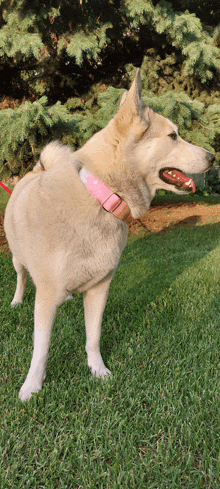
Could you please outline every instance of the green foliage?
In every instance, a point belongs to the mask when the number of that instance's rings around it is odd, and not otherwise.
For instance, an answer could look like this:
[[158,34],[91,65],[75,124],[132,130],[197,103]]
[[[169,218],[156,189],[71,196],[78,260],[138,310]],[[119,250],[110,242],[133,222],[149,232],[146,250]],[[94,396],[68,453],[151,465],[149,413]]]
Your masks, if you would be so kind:
[[212,78],[215,70],[219,72],[220,68],[220,64],[217,58],[218,54],[218,49],[215,45],[215,41],[213,37],[208,34],[195,14],[187,11],[183,12],[175,12],[171,4],[165,1],[158,2],[155,7],[151,1],[137,0],[134,2],[127,2],[129,12],[133,19],[133,27],[138,28],[140,24],[150,23],[154,28],[156,33],[160,35],[165,35],[166,39],[170,45],[174,47],[184,56],[184,60],[182,64],[182,69],[185,75],[196,75],[200,77],[202,83]]
[[104,93],[99,94],[98,99],[99,110],[97,111],[95,115],[95,119],[97,126],[101,128],[105,127],[108,122],[112,119],[118,109],[121,97],[124,91],[123,89],[116,89],[112,87],[108,87],[107,91]]
[[[100,53],[105,43],[110,40],[106,36],[106,30],[113,27],[110,23],[106,23],[106,24],[92,32],[84,32],[80,31],[71,36],[71,40],[67,44],[66,50],[68,55],[71,57],[75,57],[77,64],[81,65],[83,61],[83,53],[86,53],[88,59],[92,59],[97,60]],[[58,54],[60,53],[65,45],[66,41],[66,35],[59,40]]]
[[200,193],[200,195],[206,195],[219,194],[220,196],[220,187],[219,170],[215,168],[213,168],[206,174],[205,179],[205,184],[204,188],[200,189],[197,188],[197,193]]
[[198,13],[199,0],[193,3],[182,2],[178,9],[175,4],[161,0],[157,2],[146,0],[89,0],[88,2],[57,0],[53,4],[48,0],[43,3],[37,0],[30,3],[26,0],[17,0],[6,7],[4,1],[0,2],[2,17],[0,32],[0,52],[3,59],[4,66],[13,71],[13,78],[7,86],[15,91],[23,90],[28,95],[38,96],[46,93],[50,97],[58,99],[59,88],[63,98],[67,100],[71,90],[75,89],[75,95],[85,89],[87,91],[91,82],[104,77],[108,82],[116,76],[118,80],[120,75],[128,61],[135,63],[150,52],[150,56],[157,60],[157,67],[152,66],[154,73],[159,64],[163,71],[163,64],[176,68],[180,73],[182,81],[186,79],[189,87],[193,80],[197,87],[212,80],[213,87],[217,85],[216,77],[220,72],[219,51],[219,10],[215,8],[212,27],[201,22]]
[[0,126],[1,136],[0,161],[2,165],[7,162],[2,168],[2,173],[7,174],[24,174],[33,167],[33,163],[37,161],[40,152],[44,144],[53,138],[58,139],[64,139],[69,133],[72,134],[75,128],[75,124],[66,107],[59,102],[49,108],[47,105],[47,98],[44,97],[32,103],[27,101],[18,108],[14,109],[7,109],[0,111]]
[[117,110],[122,92],[129,87],[137,67],[141,67],[144,100],[156,110],[176,122],[183,137],[189,141],[216,152],[218,162],[220,158],[220,94],[219,83],[220,61],[220,36],[219,21],[220,9],[213,0],[207,4],[198,0],[179,0],[167,2],[163,0],[96,0],[67,2],[63,0],[56,0],[51,7],[51,0],[39,1],[16,0],[9,4],[1,0],[0,43],[1,66],[0,88],[3,99],[17,99],[21,105],[13,109],[1,110],[0,115],[1,134],[0,173],[23,174],[33,166],[43,145],[53,138],[58,138],[76,147],[80,146],[95,132],[105,126]]
[[30,32],[30,31],[35,20],[35,15],[28,16],[22,17],[19,13],[18,9],[15,8],[12,12],[4,11],[3,9],[3,15],[5,22],[0,31],[0,56],[6,56],[18,60],[25,56],[25,58],[32,56],[37,59],[41,58],[40,57],[40,52],[43,48],[43,43],[40,34],[36,32]]

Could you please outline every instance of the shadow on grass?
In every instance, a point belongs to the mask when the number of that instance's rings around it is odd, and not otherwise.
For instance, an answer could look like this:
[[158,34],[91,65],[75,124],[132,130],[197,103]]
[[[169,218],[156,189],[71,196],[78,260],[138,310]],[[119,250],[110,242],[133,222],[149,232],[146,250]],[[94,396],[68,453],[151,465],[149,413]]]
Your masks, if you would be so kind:
[[[198,221],[196,215],[194,220],[186,220],[158,233],[151,233],[147,232],[139,238],[132,236],[122,256],[118,270],[112,283],[108,300],[103,319],[103,344],[104,348],[110,356],[115,341],[123,342],[124,335],[129,335],[134,331],[139,332],[147,327],[149,316],[151,321],[161,322],[160,334],[164,334],[164,324],[174,325],[177,319],[184,321],[184,315],[189,303],[198,301],[198,311],[200,302],[206,300],[208,306],[211,299],[212,289],[217,290],[217,285],[220,281],[220,268],[218,264],[218,247],[220,243],[220,223],[209,225],[197,226]],[[108,325],[107,335],[111,335],[111,339],[105,336],[105,322],[115,325],[112,333]],[[215,256],[211,256],[216,249]]]
[[[196,225],[200,222],[198,216],[193,216],[170,226],[157,233],[153,233],[147,232],[140,237],[136,236],[131,236],[120,261],[119,268],[116,274],[113,282],[121,281],[116,294],[124,296],[131,290],[133,294],[141,292],[135,288],[136,284],[140,286],[147,279],[149,291],[153,289],[155,294],[161,290],[161,285],[165,283],[170,285],[175,279],[185,268],[189,268],[194,262],[204,257],[219,245],[220,241],[220,223],[209,225]],[[143,264],[147,267],[143,271]]]

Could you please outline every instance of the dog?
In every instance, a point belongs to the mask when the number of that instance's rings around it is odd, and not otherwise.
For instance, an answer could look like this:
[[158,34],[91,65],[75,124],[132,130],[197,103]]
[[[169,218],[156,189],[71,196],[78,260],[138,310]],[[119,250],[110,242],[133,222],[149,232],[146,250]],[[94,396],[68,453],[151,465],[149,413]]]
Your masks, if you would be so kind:
[[86,350],[88,358],[88,365],[95,376],[103,378],[111,374],[104,364],[100,351],[101,324],[110,286],[124,248],[127,242],[127,226],[124,219],[129,212],[135,219],[146,213],[157,189],[171,190],[178,194],[184,194],[195,190],[194,182],[185,173],[201,173],[207,171],[213,163],[214,155],[202,148],[184,141],[180,136],[176,125],[144,104],[141,98],[140,70],[138,69],[130,89],[123,94],[119,108],[116,114],[106,127],[91,137],[82,148],[74,152],[70,147],[62,145],[58,142],[51,142],[42,150],[38,164],[16,184],[7,206],[5,216],[5,230],[17,276],[17,286],[11,306],[22,302],[28,271],[36,287],[34,318],[34,348],[30,368],[26,379],[19,392],[20,401],[28,400],[32,394],[40,390],[46,375],[46,368],[52,328],[58,308],[72,293],[83,292],[86,335]]

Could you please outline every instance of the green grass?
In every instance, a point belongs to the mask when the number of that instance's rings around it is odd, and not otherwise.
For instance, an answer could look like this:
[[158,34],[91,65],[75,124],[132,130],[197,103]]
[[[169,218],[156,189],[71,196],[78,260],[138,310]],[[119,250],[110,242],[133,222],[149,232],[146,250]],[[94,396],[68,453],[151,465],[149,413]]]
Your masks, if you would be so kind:
[[84,326],[82,298],[79,294],[59,309],[53,331],[46,379],[42,391],[28,402],[22,403],[18,400],[18,391],[28,371],[32,350],[34,287],[29,279],[23,305],[11,310],[10,303],[14,294],[16,279],[10,256],[0,255],[0,326],[1,332],[0,403],[1,407],[0,458],[0,488],[49,488],[85,489],[148,488],[207,488],[214,489],[220,486],[220,391],[219,376],[220,354],[220,223],[188,228],[170,228],[167,232],[151,234],[142,232],[140,236],[131,236],[112,284],[103,322],[101,349],[104,360],[114,376],[105,383],[92,377],[86,363]]
[[[0,186],[0,212],[4,210],[8,201],[10,197],[10,194],[6,191]],[[12,186],[8,186],[9,189],[12,190],[13,190],[13,188]]]

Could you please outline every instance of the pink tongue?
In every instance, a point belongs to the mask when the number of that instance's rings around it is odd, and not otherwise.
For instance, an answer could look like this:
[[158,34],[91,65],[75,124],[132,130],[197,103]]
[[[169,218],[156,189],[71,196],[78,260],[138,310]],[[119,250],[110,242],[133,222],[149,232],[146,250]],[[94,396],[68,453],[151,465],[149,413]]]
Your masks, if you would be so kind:
[[185,188],[189,189],[191,188],[193,193],[197,192],[196,191],[196,188],[193,180],[187,176],[183,174],[177,170],[173,170],[172,173],[172,175],[175,180],[179,180],[179,181],[183,182],[183,185],[181,185],[181,188]]

